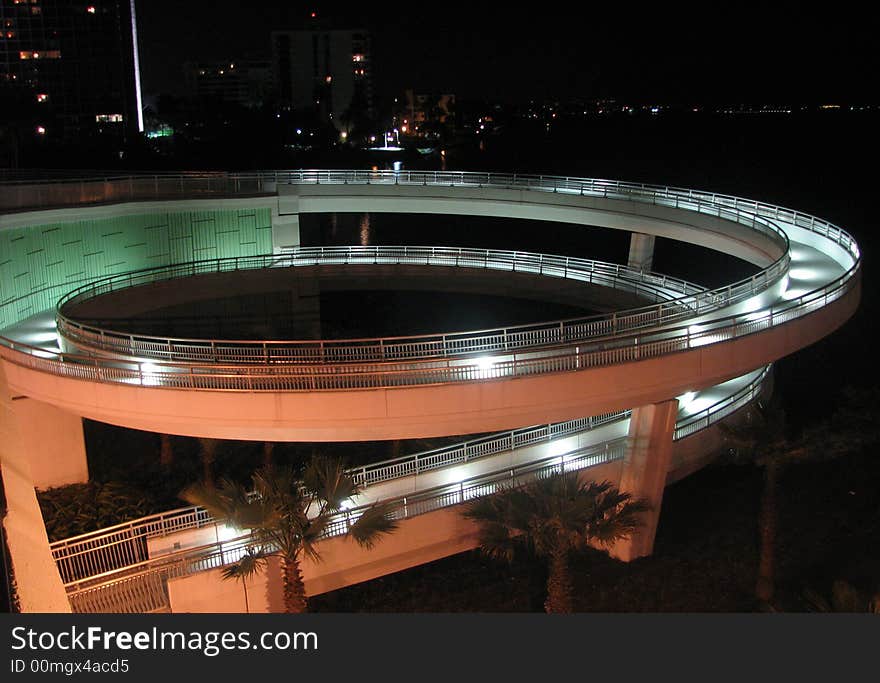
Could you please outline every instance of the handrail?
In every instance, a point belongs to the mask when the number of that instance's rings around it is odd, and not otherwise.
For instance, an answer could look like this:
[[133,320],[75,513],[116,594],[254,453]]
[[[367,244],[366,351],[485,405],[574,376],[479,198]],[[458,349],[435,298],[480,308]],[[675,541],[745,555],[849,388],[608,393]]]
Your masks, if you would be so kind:
[[[434,384],[512,377],[545,372],[563,372],[644,359],[733,339],[789,322],[832,302],[857,285],[858,263],[831,283],[779,304],[775,304],[756,312],[735,314],[693,325],[684,325],[641,333],[637,332],[590,342],[543,347],[540,351],[507,351],[489,358],[446,358],[354,364],[251,366],[234,365],[147,363],[113,360],[111,364],[102,359],[52,352],[10,340],[0,340],[0,355],[11,362],[42,371],[99,382],[130,383],[142,386],[218,391],[290,391],[355,390],[383,387]],[[10,354],[7,349],[25,352]]]
[[[504,350],[553,343],[563,336],[568,342],[600,336],[607,336],[634,329],[657,326],[738,303],[767,289],[783,276],[790,260],[787,253],[769,268],[739,282],[710,291],[686,281],[615,264],[577,258],[501,250],[402,246],[398,247],[303,247],[283,256],[244,257],[193,262],[124,273],[90,282],[68,293],[57,302],[56,322],[59,333],[77,346],[144,358],[222,362],[357,362],[461,355],[484,350],[487,340],[503,339]],[[147,283],[197,275],[272,267],[343,264],[409,264],[455,266],[532,273],[588,282],[651,296],[662,303],[612,313],[489,329],[376,338],[305,340],[269,340],[203,339],[149,336],[83,324],[64,314],[64,309],[95,297]],[[683,296],[670,296],[666,289],[680,292]]]
[[[133,604],[146,610],[164,609],[170,606],[167,591],[167,580],[214,568],[238,561],[255,544],[250,535],[244,535],[233,539],[179,551],[104,572],[99,575],[65,582],[65,589],[75,612],[134,611]],[[465,479],[458,483],[438,486],[382,501],[390,505],[393,519],[406,519],[464,502],[479,496],[490,494],[507,485],[520,486],[537,479],[567,471],[576,471],[624,458],[628,437],[622,437],[605,442],[581,448],[528,463]],[[770,370],[768,365],[752,382],[738,391],[677,425],[675,439],[684,438],[728,416],[759,395]],[[337,514],[326,527],[324,538],[344,534],[366,506],[359,506]],[[679,436],[679,428],[702,424],[686,434]]]
[[[49,544],[64,581],[82,580],[85,573],[109,566],[130,566],[147,560],[146,539],[190,529],[206,527],[216,523],[204,509],[195,505],[159,513],[65,539]],[[361,485],[366,486],[401,477],[410,476],[474,460],[590,430],[629,417],[630,411],[616,413],[492,434],[482,438],[349,469],[348,473]],[[752,381],[734,393],[721,399],[698,413],[677,422],[673,438],[678,441],[723,419],[759,395],[772,367],[767,365]]]
[[[544,358],[517,358],[515,349],[499,362],[492,360],[493,370],[488,373],[477,362],[459,367],[422,366],[400,367],[378,362],[345,368],[337,359],[327,359],[331,364],[308,377],[287,367],[260,368],[244,373],[241,367],[192,363],[179,364],[108,362],[103,365],[92,358],[51,354],[42,349],[0,339],[0,353],[9,360],[43,370],[96,381],[133,383],[145,386],[168,386],[179,388],[242,391],[304,391],[366,388],[465,381],[530,372],[559,371],[624,361],[687,348],[712,341],[712,335],[695,336],[680,328],[673,328],[678,337],[677,344],[668,335],[664,345],[650,344],[659,338],[613,337],[614,351],[582,358],[553,359],[552,354],[544,353]],[[778,313],[786,313],[789,318],[812,309],[817,297],[835,297],[851,286],[850,281],[860,265],[859,248],[845,231],[822,220],[777,207],[720,195],[598,180],[489,174],[442,173],[424,172],[391,173],[320,171],[282,171],[248,176],[211,175],[212,179],[235,179],[258,178],[269,182],[410,183],[448,185],[475,185],[512,186],[543,191],[574,192],[678,206],[717,215],[726,210],[763,212],[772,218],[798,225],[839,244],[853,256],[854,265],[840,278],[780,307],[765,309],[772,323],[779,322]],[[549,341],[561,349],[571,347],[570,336],[584,330],[563,329],[558,337]],[[736,327],[735,321],[720,319],[734,327],[717,339],[729,338],[753,331],[755,326]],[[482,353],[504,350],[504,339],[490,340],[490,344],[475,351]],[[771,235],[779,228],[763,226]],[[584,349],[576,348],[574,355],[583,356]],[[542,339],[541,349],[552,349]],[[711,320],[711,326],[717,329],[719,320]],[[627,345],[640,348],[620,350]],[[693,326],[703,331],[705,325]],[[445,358],[447,365],[455,359]],[[756,220],[756,229],[763,230]]]
[[[49,199],[63,200],[55,206],[86,205],[90,203],[189,196],[239,194],[254,188],[259,194],[276,194],[278,184],[372,184],[497,187],[552,192],[563,192],[657,204],[659,198],[669,201],[690,203],[697,202],[697,212],[704,201],[712,205],[720,203],[754,212],[757,216],[779,218],[787,215],[791,224],[807,228],[836,241],[858,259],[858,248],[851,236],[840,228],[813,216],[783,207],[715,192],[624,181],[549,175],[448,171],[398,171],[297,169],[259,171],[247,173],[207,172],[180,172],[137,174],[101,174],[71,179],[32,181],[0,181],[0,209],[44,208],[53,206]],[[70,190],[66,195],[48,197],[40,188],[66,187]],[[100,188],[89,188],[94,194],[86,193],[85,183],[101,184]],[[23,187],[17,194],[18,201],[13,204],[13,191]],[[199,187],[198,183],[208,181],[208,187]],[[32,197],[23,196],[29,191]]]
[[[573,471],[623,458],[626,436],[615,440],[527,463],[468,478],[454,484],[437,486],[411,495],[400,496],[383,501],[391,507],[391,514],[394,519],[406,519],[463,502],[471,498],[489,493],[508,482],[518,486],[539,476],[550,476],[561,469]],[[70,597],[84,589],[95,588],[94,583],[124,576],[133,570],[139,572],[146,568],[188,565],[194,564],[199,568],[213,554],[222,553],[224,544],[232,544],[244,551],[248,545],[247,534],[231,540],[178,551],[107,571],[93,577],[78,578],[64,583]],[[367,506],[362,506],[334,514],[327,524],[322,539],[344,534]],[[185,568],[177,576],[192,573]]]

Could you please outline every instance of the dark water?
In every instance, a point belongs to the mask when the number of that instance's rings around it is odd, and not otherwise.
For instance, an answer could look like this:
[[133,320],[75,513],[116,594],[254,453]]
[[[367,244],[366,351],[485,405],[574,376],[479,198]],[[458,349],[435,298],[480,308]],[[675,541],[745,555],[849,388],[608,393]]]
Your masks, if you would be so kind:
[[[323,292],[319,296],[319,327],[301,325],[297,314],[303,310],[287,291],[262,293],[245,298],[235,297],[177,305],[172,310],[161,308],[139,318],[115,319],[110,323],[100,320],[82,320],[91,324],[110,326],[137,334],[177,338],[255,339],[267,340],[300,339],[345,339],[421,335],[516,326],[592,315],[596,312],[589,308],[523,298],[447,292],[397,290],[387,291],[360,290]],[[217,313],[225,307],[235,308],[235,313]]]
[[327,338],[348,338],[416,335],[496,328],[591,315],[593,311],[583,308],[516,298],[444,292],[384,291],[322,293],[321,302],[322,334]]
[[[627,263],[630,235],[624,231],[547,222],[473,216],[446,216],[422,214],[340,214],[328,215],[305,215],[301,217],[301,237],[304,246],[333,245],[395,245],[440,246],[505,249],[557,255],[564,255],[615,263]],[[686,279],[705,286],[714,287],[750,276],[757,269],[736,258],[694,245],[659,238],[655,246],[655,271]]]

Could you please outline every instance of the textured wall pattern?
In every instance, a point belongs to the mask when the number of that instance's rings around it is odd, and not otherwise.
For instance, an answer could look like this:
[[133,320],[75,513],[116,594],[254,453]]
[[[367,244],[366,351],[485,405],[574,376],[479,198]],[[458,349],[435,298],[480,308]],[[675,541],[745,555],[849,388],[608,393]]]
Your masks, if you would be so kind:
[[272,253],[271,211],[267,208],[210,211],[160,212],[140,215],[47,224],[0,231],[0,329],[52,306],[63,293],[84,281],[137,269],[200,260]]

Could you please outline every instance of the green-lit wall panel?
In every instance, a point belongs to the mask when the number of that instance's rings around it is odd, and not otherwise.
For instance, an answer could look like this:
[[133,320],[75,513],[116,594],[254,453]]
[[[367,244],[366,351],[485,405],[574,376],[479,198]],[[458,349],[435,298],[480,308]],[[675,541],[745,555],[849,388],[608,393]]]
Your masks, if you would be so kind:
[[55,223],[0,231],[0,329],[53,305],[60,295],[85,280],[143,268],[220,257],[246,256],[272,253],[271,213],[268,208],[208,211],[164,212],[110,218]]

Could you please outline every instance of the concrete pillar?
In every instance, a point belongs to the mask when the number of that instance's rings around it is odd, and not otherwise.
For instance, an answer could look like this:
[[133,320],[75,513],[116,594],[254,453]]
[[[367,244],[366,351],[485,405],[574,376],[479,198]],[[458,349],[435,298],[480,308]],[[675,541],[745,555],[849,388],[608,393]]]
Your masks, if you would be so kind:
[[298,215],[285,215],[281,216],[273,217],[272,231],[273,243],[273,252],[278,253],[285,249],[299,246],[301,242]]
[[57,567],[52,557],[41,511],[36,497],[29,453],[22,440],[16,402],[10,400],[3,364],[0,362],[0,465],[8,514],[3,521],[20,610],[26,613],[70,612],[71,608]]
[[71,484],[88,482],[89,476],[82,422],[82,418],[51,405],[25,397],[14,399],[12,408],[17,420],[22,445],[27,453],[34,485],[38,490]]
[[653,256],[655,240],[655,236],[638,233],[632,233],[631,238],[628,262],[628,266],[646,271],[651,271],[653,264]]
[[674,431],[678,409],[678,401],[673,399],[661,403],[644,406],[633,409],[629,431],[629,442],[623,464],[619,489],[637,498],[645,499],[652,509],[642,516],[643,524],[630,539],[617,543],[611,551],[612,555],[624,561],[628,561],[651,554],[662,504],[663,493],[670,464]]
[[283,209],[279,200],[279,209],[272,211],[272,231],[273,253],[278,253],[284,249],[299,246],[301,242],[299,225],[298,196],[294,194],[284,196]]

